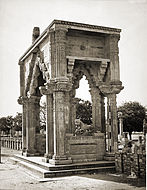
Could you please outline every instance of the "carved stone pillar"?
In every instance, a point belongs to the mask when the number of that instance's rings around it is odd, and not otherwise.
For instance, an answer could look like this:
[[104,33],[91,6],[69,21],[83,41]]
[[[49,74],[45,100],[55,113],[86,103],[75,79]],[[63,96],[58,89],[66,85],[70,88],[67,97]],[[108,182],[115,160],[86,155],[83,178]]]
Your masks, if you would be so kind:
[[35,155],[37,153],[36,140],[36,132],[39,132],[39,124],[40,126],[39,120],[40,114],[39,116],[40,108],[40,104],[39,106],[40,98],[41,97],[32,96],[26,100],[26,152],[22,155],[28,156]]
[[54,131],[54,152],[53,159],[49,160],[49,163],[56,165],[57,164],[66,164],[71,163],[71,159],[68,159],[65,152],[65,136],[66,132],[65,117],[65,91],[68,91],[68,83],[64,81],[58,81],[60,82],[56,82],[54,86],[53,99],[53,113]]
[[[46,152],[45,157],[48,158],[52,158],[54,151],[53,132],[53,94],[47,94],[46,97],[47,110],[46,117],[47,115],[46,120]],[[46,162],[50,161],[47,158]]]
[[71,105],[71,110],[70,108],[71,112],[71,133],[74,133],[75,131],[75,126],[76,112],[77,111],[76,108],[77,104],[79,101],[79,99],[77,98],[72,98]]
[[22,155],[24,151],[25,153],[26,147],[26,100],[25,102],[26,98],[20,97],[19,96],[18,102],[21,106],[22,104]]
[[101,132],[104,133],[106,132],[105,119],[105,106],[104,97],[105,99],[104,95],[101,95]]
[[49,31],[49,44],[50,42],[49,47],[49,63],[50,61],[49,65],[51,62],[51,78],[55,78],[56,76],[56,63],[55,65],[56,59],[56,51],[55,36],[55,32],[53,29]]
[[25,79],[24,72],[25,74],[24,69],[24,63],[22,62],[19,63],[20,67],[20,96],[23,96],[24,94],[24,85],[25,87],[24,83]]
[[118,112],[119,126],[119,133],[122,138],[123,132],[123,121],[122,112]]
[[110,35],[110,63],[111,77],[111,81],[116,81],[120,82],[120,73],[119,62],[119,58],[118,54],[119,54],[118,42],[120,38],[120,35]]
[[111,134],[111,113],[110,100],[108,95],[107,98],[107,123],[106,128],[107,140],[106,138],[108,151],[110,154],[111,150],[111,137],[112,139]]
[[118,137],[118,133],[117,118],[117,111],[116,98],[116,94],[110,94],[109,97],[110,101],[111,117],[111,148],[112,152],[116,152],[117,151]]
[[116,94],[117,94],[124,88],[119,84],[112,84],[106,85],[108,84],[103,84],[100,86],[99,87],[102,93],[106,96],[107,96],[108,102],[107,100],[108,104],[107,114],[108,116],[107,124],[108,130],[107,128],[108,134],[108,138],[111,139],[111,142],[109,142],[108,148],[110,152],[114,152],[113,153],[117,151],[118,134],[117,119],[117,111],[116,98]]
[[97,87],[93,87],[90,92],[91,92],[92,100],[92,117],[93,125],[96,130],[101,132],[102,131],[101,120],[101,97],[99,89]]
[[65,117],[65,128],[67,133],[70,133],[71,132],[70,117],[70,98],[69,91],[66,91],[65,94],[65,103],[64,107]]
[[56,76],[55,76],[56,78],[65,77],[67,74],[67,67],[66,52],[65,47],[66,49],[66,37],[67,29],[65,28],[55,28],[55,35],[56,51],[56,59],[55,63],[56,67]]
[[23,108],[22,121],[22,151],[25,152],[26,148],[26,104],[23,104]]
[[43,95],[46,95],[46,152],[44,156],[45,158],[45,162],[49,162],[49,159],[51,159],[54,153],[54,137],[53,120],[53,95],[52,86],[48,85],[46,89],[46,87],[40,87],[40,90]]

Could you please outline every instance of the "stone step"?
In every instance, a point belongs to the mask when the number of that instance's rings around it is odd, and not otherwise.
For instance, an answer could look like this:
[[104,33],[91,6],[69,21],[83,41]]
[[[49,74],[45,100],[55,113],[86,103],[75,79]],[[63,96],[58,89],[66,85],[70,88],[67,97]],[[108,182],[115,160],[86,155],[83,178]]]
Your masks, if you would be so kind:
[[115,154],[113,153],[106,153],[104,157],[104,160],[109,161],[115,161]]
[[14,158],[11,158],[11,160],[21,166],[25,167],[25,168],[30,170],[32,172],[40,176],[41,177],[46,178],[53,177],[66,176],[78,174],[90,173],[105,172],[111,172],[115,171],[115,166],[107,166],[103,167],[105,166],[99,167],[91,167],[87,168],[87,167],[71,169],[68,168],[60,170],[49,171],[42,168],[33,164]]
[[18,155],[15,155],[15,158],[20,160],[34,165],[46,170],[53,171],[65,170],[74,169],[90,168],[94,167],[92,168],[98,167],[102,167],[115,166],[115,163],[112,161],[97,161],[81,163],[72,164],[64,165],[57,165],[55,166],[48,163],[42,162],[42,161],[41,157],[26,157]]

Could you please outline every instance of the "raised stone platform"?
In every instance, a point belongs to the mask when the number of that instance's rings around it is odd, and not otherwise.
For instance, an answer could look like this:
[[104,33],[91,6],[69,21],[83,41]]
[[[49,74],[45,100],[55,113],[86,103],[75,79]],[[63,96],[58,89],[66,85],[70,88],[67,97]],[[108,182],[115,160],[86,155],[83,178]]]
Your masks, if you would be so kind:
[[53,177],[63,176],[79,174],[87,173],[100,172],[110,172],[115,171],[115,162],[113,161],[101,161],[89,162],[73,164],[65,165],[52,165],[48,163],[45,163],[42,161],[43,157],[26,157],[18,155],[16,155],[10,159],[12,160],[12,161],[36,173],[40,176],[44,178]]

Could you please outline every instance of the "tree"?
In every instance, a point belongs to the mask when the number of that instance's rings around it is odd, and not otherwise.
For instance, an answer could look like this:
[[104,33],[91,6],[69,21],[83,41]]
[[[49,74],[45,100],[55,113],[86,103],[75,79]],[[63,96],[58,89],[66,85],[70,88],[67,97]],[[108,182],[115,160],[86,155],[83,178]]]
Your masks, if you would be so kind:
[[[89,125],[92,124],[92,106],[91,102],[87,101],[86,101],[79,99],[79,100],[76,106],[76,118],[81,119],[82,122]],[[46,123],[46,102],[41,102],[40,109],[40,120],[41,130],[42,128],[45,129]]]
[[13,119],[13,130],[16,131],[22,131],[22,113],[17,113],[17,114]]
[[118,112],[122,112],[123,124],[124,132],[129,132],[130,137],[131,139],[131,135],[133,131],[137,131],[138,132],[143,131],[143,121],[145,118],[146,108],[139,103],[137,102],[127,102],[125,103],[121,106],[118,108]]
[[0,130],[6,132],[4,133],[9,134],[10,130],[13,126],[13,117],[11,116],[6,116],[8,117],[4,117],[0,118]]
[[86,101],[79,99],[79,100],[76,107],[76,118],[79,119],[84,123],[89,125],[92,124],[92,106],[91,102],[87,101]]

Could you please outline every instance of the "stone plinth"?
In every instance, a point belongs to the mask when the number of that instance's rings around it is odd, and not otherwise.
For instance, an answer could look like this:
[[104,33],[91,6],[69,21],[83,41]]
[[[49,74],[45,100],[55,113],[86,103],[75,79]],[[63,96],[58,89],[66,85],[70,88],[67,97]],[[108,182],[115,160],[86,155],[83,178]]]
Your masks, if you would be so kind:
[[102,133],[96,133],[95,136],[76,136],[66,135],[66,154],[70,156],[73,162],[73,163],[82,162],[86,162],[102,160],[104,159],[105,149],[105,143],[104,134]]

